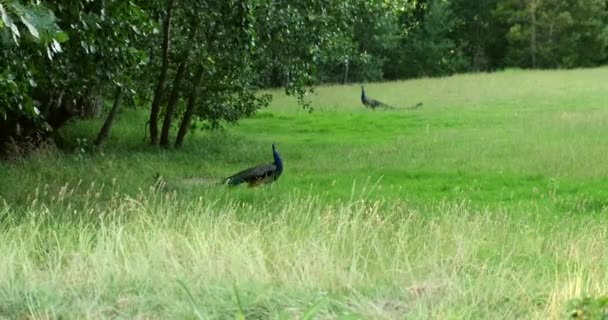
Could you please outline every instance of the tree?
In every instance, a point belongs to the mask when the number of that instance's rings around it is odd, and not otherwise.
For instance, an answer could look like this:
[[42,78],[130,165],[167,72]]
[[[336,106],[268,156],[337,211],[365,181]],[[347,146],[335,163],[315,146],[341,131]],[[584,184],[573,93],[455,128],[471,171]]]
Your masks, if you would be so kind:
[[460,48],[450,37],[450,33],[457,23],[457,22],[447,2],[439,0],[430,0],[427,4],[426,10],[423,21],[416,27],[412,29],[409,35],[405,40],[405,45],[402,51],[402,60],[408,61],[407,74],[412,77],[427,76],[444,76],[460,71],[467,70],[469,65]]
[[[18,1],[0,1],[0,60],[7,63],[0,72],[0,154],[4,153],[6,143],[28,136],[36,134],[36,130],[46,130],[40,118],[41,111],[29,93],[36,84],[36,80],[32,71],[33,65],[22,53],[32,52],[45,58],[44,63],[51,63],[52,58],[62,51],[61,43],[68,41],[68,36],[58,26],[54,14],[47,8],[39,4],[23,5]],[[21,55],[20,59],[13,58]]]
[[508,53],[506,58],[508,64],[526,67],[538,67],[545,68],[594,66],[606,60],[606,48],[608,44],[607,13],[606,1],[596,0],[586,0],[582,1],[574,0],[510,0],[499,4],[495,12],[496,17],[508,22],[511,26],[506,36],[509,43]]
[[192,119],[195,113],[196,109],[197,101],[202,80],[204,70],[201,64],[197,68],[196,74],[194,77],[188,98],[188,102],[181,121],[175,143],[175,147],[180,148],[183,144],[184,138],[190,127],[192,123]]
[[453,27],[450,33],[450,37],[463,52],[464,56],[468,57],[471,70],[491,70],[503,66],[504,58],[508,43],[505,36],[508,30],[507,22],[498,18],[494,15],[498,0],[480,0],[476,1],[462,0],[450,0],[449,5],[455,19]]
[[[250,116],[270,103],[270,95],[257,95],[260,74],[269,75],[278,73],[284,76],[282,84],[288,94],[296,94],[305,107],[304,98],[307,87],[315,84],[316,62],[336,52],[339,41],[346,31],[341,29],[349,15],[336,19],[345,9],[344,5],[331,3],[303,3],[299,1],[273,1],[269,0],[246,3],[239,1],[214,1],[206,2],[182,0],[177,3],[173,13],[173,28],[178,31],[171,35],[169,41],[172,48],[170,70],[178,66],[167,106],[163,111],[164,116],[161,145],[167,148],[173,119],[178,114],[183,114],[175,145],[181,145],[188,126],[195,119],[204,121],[205,127],[213,129],[220,127],[221,123],[234,123],[244,117]],[[188,105],[185,109],[179,98],[189,92]],[[199,97],[195,96],[200,92],[204,93]]]
[[170,34],[173,10],[175,0],[167,0],[166,5],[166,11],[162,25],[163,31],[162,50],[161,48],[162,59],[160,73],[158,78],[153,101],[151,105],[151,109],[149,121],[150,135],[150,144],[157,144],[158,138],[158,120],[162,96],[164,92],[167,73],[169,66],[169,54]]
[[[79,117],[89,116],[101,113],[104,96],[114,90],[117,85],[125,88],[125,94],[132,93],[132,77],[136,77],[148,60],[142,45],[154,26],[147,14],[136,3],[116,0],[93,0],[84,2],[73,0],[68,2],[50,3],[48,18],[59,17],[56,27],[52,27],[54,37],[49,46],[58,54],[53,55],[51,50],[29,45],[12,46],[1,51],[6,58],[21,69],[15,73],[10,66],[3,74],[13,74],[12,78],[21,93],[22,101],[15,101],[14,94],[6,96],[4,117],[0,134],[0,149],[7,142],[13,140],[27,140],[38,136],[42,138],[48,137],[70,120]],[[41,13],[42,7],[33,7],[38,16],[44,17]],[[2,86],[11,87],[5,80]],[[59,47],[60,40],[65,42]],[[50,25],[47,20],[43,25]]]
[[95,147],[100,147],[104,141],[108,138],[114,121],[119,110],[122,102],[122,98],[124,93],[123,88],[117,85],[116,89],[113,105],[106,120],[103,125],[94,142]]

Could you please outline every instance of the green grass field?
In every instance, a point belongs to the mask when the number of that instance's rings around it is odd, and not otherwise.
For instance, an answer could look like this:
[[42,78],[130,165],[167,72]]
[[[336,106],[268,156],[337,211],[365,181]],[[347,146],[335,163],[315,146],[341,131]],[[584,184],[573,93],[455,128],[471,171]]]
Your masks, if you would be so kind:
[[[181,151],[161,151],[143,142],[146,110],[124,110],[103,152],[92,154],[86,151],[101,123],[89,120],[66,128],[61,134],[75,141],[85,139],[63,155],[49,147],[28,158],[0,164],[0,319],[223,319],[243,316],[247,319],[557,319],[565,317],[569,299],[605,294],[608,287],[608,218],[608,68],[565,71],[511,71],[366,85],[367,94],[399,108],[389,111],[363,109],[359,86],[321,86],[311,98],[314,113],[298,108],[296,100],[277,91],[271,107],[221,132],[199,132],[190,135]],[[215,183],[248,166],[272,161],[272,143],[275,142],[286,169],[277,183],[262,188],[229,188]],[[158,172],[165,178],[166,188],[155,192],[153,174]],[[424,103],[417,111],[404,109],[418,102]]]

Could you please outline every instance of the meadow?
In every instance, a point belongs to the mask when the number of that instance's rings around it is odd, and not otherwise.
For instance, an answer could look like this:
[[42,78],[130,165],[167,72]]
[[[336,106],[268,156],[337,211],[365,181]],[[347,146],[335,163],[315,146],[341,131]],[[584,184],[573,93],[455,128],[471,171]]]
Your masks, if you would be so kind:
[[[101,123],[92,119],[64,128],[68,153],[45,147],[28,157],[0,163],[0,319],[221,319],[238,317],[252,319],[564,319],[570,299],[606,294],[608,283],[608,218],[608,82],[608,68],[550,71],[508,70],[504,72],[465,74],[442,78],[366,84],[366,94],[394,106],[396,110],[366,110],[360,102],[360,85],[321,86],[309,97],[314,111],[302,110],[294,99],[275,90],[272,105],[250,118],[216,132],[197,131],[187,137],[183,149],[162,151],[144,143],[146,110],[123,110],[103,151],[87,151]],[[218,183],[222,178],[250,166],[272,161],[271,143],[275,143],[286,168],[277,183],[259,188],[229,188]],[[162,175],[164,188],[155,188],[153,174]],[[419,109],[407,111],[406,107],[422,101]]]

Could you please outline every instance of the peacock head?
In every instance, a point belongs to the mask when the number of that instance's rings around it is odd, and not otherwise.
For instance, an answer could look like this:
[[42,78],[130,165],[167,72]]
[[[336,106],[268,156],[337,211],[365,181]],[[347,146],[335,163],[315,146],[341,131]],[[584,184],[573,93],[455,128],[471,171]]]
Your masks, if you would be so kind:
[[275,157],[275,159],[279,156],[275,145],[273,142],[272,146],[273,154]]
[[275,163],[279,168],[282,172],[282,161],[276,149],[276,147],[274,143],[272,144],[274,160]]

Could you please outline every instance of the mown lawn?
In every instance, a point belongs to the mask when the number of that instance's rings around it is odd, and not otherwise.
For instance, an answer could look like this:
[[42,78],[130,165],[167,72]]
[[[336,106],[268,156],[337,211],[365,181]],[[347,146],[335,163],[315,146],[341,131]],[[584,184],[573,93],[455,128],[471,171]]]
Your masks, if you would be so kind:
[[[231,318],[242,312],[247,319],[302,318],[308,312],[319,318],[375,319],[551,319],[565,317],[567,300],[581,296],[603,294],[608,286],[607,220],[608,192],[608,68],[564,71],[511,71],[366,85],[368,95],[397,107],[392,111],[367,111],[360,102],[360,86],[324,86],[310,97],[314,112],[299,109],[295,99],[276,92],[272,107],[221,132],[196,132],[189,136],[182,151],[161,151],[144,143],[146,110],[124,110],[102,153],[91,154],[86,151],[101,122],[89,121],[67,127],[62,133],[69,140],[82,139],[63,154],[48,148],[29,158],[0,164],[0,318],[65,319],[95,318],[196,319],[198,311],[205,319]],[[251,165],[273,161],[270,144],[275,142],[286,169],[277,183],[264,188],[228,188],[218,184],[222,178]],[[160,173],[166,181],[166,188],[155,192],[153,173]],[[424,102],[419,110],[404,109],[418,102]]]

